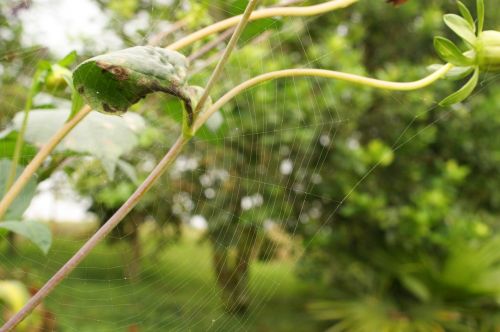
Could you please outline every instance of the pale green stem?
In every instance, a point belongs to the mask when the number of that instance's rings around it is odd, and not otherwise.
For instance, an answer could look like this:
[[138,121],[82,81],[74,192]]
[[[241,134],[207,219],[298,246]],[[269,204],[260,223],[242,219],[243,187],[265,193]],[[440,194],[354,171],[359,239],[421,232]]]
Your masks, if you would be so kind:
[[397,82],[387,81],[346,73],[335,71],[319,69],[288,69],[266,73],[255,77],[240,84],[229,91],[219,99],[208,109],[199,115],[193,127],[195,132],[206,122],[211,115],[216,112],[229,101],[237,95],[247,89],[264,82],[280,78],[289,77],[319,77],[335,79],[346,81],[359,85],[381,89],[388,90],[407,91],[421,89],[433,83],[442,77],[454,67],[449,63],[427,76],[419,80],[411,82]]
[[34,95],[34,90],[35,89],[31,88],[29,93],[25,104],[23,121],[19,130],[11,163],[9,173],[4,190],[6,194],[13,184],[16,177],[17,169],[21,156],[22,149],[24,144],[24,137],[27,127],[29,116],[32,106]]
[[[249,18],[249,21],[272,17],[279,17],[294,16],[298,17],[313,16],[347,7],[357,2],[359,0],[333,0],[321,4],[310,6],[282,7],[266,8],[253,12]],[[167,49],[174,50],[178,50],[210,35],[234,26],[239,23],[243,15],[238,15],[218,22],[195,32],[177,41],[166,47]]]

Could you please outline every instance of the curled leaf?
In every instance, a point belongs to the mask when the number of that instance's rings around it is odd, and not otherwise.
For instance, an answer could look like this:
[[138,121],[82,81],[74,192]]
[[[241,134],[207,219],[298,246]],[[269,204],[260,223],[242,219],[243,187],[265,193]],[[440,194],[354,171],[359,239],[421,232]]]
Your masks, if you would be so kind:
[[73,76],[75,88],[94,109],[105,113],[122,114],[132,105],[151,92],[161,91],[178,97],[187,103],[190,99],[185,89],[188,63],[187,59],[181,54],[177,52],[150,46],[138,46],[97,56],[87,60],[79,65],[74,71]]
[[434,46],[438,54],[444,61],[449,62],[455,65],[462,66],[467,66],[472,64],[473,60],[469,58],[462,54],[461,50],[451,41],[443,37],[434,37]]
[[460,102],[467,98],[472,92],[476,86],[478,82],[479,74],[479,68],[476,68],[473,74],[467,83],[464,84],[459,90],[447,97],[438,104],[443,107],[452,105]]

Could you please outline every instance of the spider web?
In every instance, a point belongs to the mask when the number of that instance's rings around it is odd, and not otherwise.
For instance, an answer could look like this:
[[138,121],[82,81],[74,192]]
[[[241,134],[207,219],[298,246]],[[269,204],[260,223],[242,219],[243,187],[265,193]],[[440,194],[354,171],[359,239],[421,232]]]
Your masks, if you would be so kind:
[[[223,290],[217,284],[211,256],[213,245],[227,246],[227,236],[239,240],[224,229],[210,241],[186,225],[196,217],[205,219],[209,228],[216,219],[242,218],[229,209],[226,199],[244,209],[247,219],[264,219],[257,211],[263,208],[274,215],[261,223],[261,227],[277,226],[288,230],[289,243],[300,243],[299,227],[307,222],[311,199],[334,207],[333,212],[323,215],[318,229],[334,220],[337,211],[357,188],[381,163],[375,163],[343,197],[337,198],[316,194],[313,190],[323,173],[326,158],[321,156],[335,141],[340,132],[352,121],[349,114],[340,113],[335,105],[330,105],[333,96],[340,98],[336,83],[329,86],[316,78],[291,78],[266,83],[244,92],[222,110],[229,131],[218,137],[209,139],[196,138],[161,181],[161,185],[176,179],[197,184],[194,192],[180,191],[167,197],[159,197],[151,209],[160,209],[163,205],[178,206],[178,216],[185,225],[187,234],[176,243],[167,236],[153,236],[161,231],[154,222],[143,223],[140,279],[128,281],[124,271],[130,258],[130,248],[124,241],[128,234],[110,236],[115,243],[103,243],[44,301],[44,305],[51,313],[60,331],[191,331],[286,330],[286,324],[275,317],[287,313],[303,317],[304,323],[295,326],[296,330],[313,330],[315,326],[305,311],[304,305],[293,301],[294,297],[315,298],[308,293],[310,289],[300,289],[294,273],[294,264],[301,256],[301,252],[283,260],[275,260],[265,263],[253,260],[250,265],[248,298],[249,310],[243,315],[230,315],[224,309],[221,299]],[[309,31],[310,25],[318,24],[318,18],[284,18],[285,24],[264,39],[261,35],[243,41],[234,53],[225,73],[239,73],[235,76],[225,75],[211,96],[217,96],[246,79],[273,69],[268,59],[294,58],[299,60],[289,65],[297,68],[322,67],[321,59],[338,56],[334,51],[315,56],[309,50],[311,43],[322,43]],[[81,246],[83,240],[54,233],[55,243],[48,255],[44,256],[31,249],[16,248],[16,260],[2,252],[5,269],[40,286]],[[186,4],[181,2],[174,6],[170,1],[154,2],[136,16],[137,24],[147,32],[142,37],[132,32],[126,36],[124,44],[145,44],[167,28],[162,17],[151,18],[154,12],[186,10]],[[191,63],[195,73],[191,79],[202,85],[215,62],[216,57],[205,56]],[[399,149],[411,143],[414,136],[408,138],[404,135],[417,119],[433,109],[421,110],[407,126],[400,128],[401,133],[391,146],[396,156]],[[234,146],[246,146],[257,160],[269,160],[260,164],[261,171],[234,156]],[[291,119],[290,104],[300,111],[304,101],[310,101],[307,119]],[[315,174],[299,186],[295,185],[290,173],[304,169]],[[247,45],[262,52],[249,67],[246,59]],[[298,207],[298,220],[290,221],[290,213],[282,208],[285,203]],[[261,116],[262,101],[274,100],[269,116]],[[202,1],[210,6],[211,12],[222,12],[225,7],[216,2]],[[149,149],[166,152],[170,145],[164,142],[153,144]],[[316,134],[309,141],[299,137],[304,130],[313,130]],[[285,45],[295,40],[297,54],[290,55]],[[268,256],[279,247],[273,243],[261,253]],[[287,142],[262,143],[286,135]],[[275,198],[265,195],[278,189],[285,193]],[[440,113],[435,122],[440,121],[448,116],[452,109]],[[164,192],[155,185],[151,195],[160,195]],[[292,102],[282,91],[294,90]],[[342,98],[342,103],[356,107],[349,98]],[[112,24],[122,25],[127,23],[115,17]],[[115,182],[125,179],[125,174],[116,174]],[[290,156],[290,151],[302,151],[303,155]],[[224,183],[237,183],[228,190]],[[209,160],[204,168],[199,165],[203,160]],[[346,33],[347,25],[336,30]],[[35,66],[36,56],[27,64]],[[22,55],[23,50],[8,50]],[[392,92],[391,97],[397,100],[399,95]],[[484,81],[484,87],[493,81]],[[331,111],[325,113],[325,104]],[[351,92],[342,85],[341,90]]]

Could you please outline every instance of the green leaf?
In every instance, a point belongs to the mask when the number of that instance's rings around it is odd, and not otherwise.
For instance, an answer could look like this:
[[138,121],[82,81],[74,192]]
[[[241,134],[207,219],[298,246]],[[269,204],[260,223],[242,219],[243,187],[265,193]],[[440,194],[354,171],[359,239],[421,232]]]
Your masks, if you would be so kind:
[[177,96],[189,104],[190,101],[185,92],[188,62],[186,58],[178,52],[166,50],[162,48],[147,46],[138,46],[94,57],[80,64],[73,73],[74,87],[94,109],[104,113],[122,114],[131,106],[150,93],[160,91]]
[[[21,192],[13,202],[8,209],[5,215],[5,219],[11,219],[15,220],[20,219],[25,211],[28,207],[36,191],[36,182],[33,176],[28,182]],[[10,169],[11,161],[7,159],[0,159],[0,192],[3,194],[5,192],[7,180],[9,173]],[[18,165],[16,171],[16,178],[21,174],[24,169],[24,167]]]
[[266,19],[257,20],[253,22],[249,22],[242,34],[239,40],[238,44],[243,45],[247,44],[250,40],[257,37],[266,31],[271,30],[278,30],[283,26],[283,21],[275,18],[268,18]]
[[71,52],[67,54],[67,55],[57,62],[57,64],[63,67],[67,67],[66,68],[72,65],[76,60],[77,56],[77,52],[75,51],[71,51]]
[[450,40],[439,36],[434,38],[434,46],[439,56],[445,61],[453,64],[459,66],[467,66],[472,64],[472,59],[466,57],[462,53],[458,47]]
[[85,102],[82,97],[76,90],[77,89],[72,88],[71,103],[71,111],[69,116],[67,120],[71,119],[85,104]]
[[30,88],[29,95],[32,99],[33,98],[41,91],[44,85],[45,81],[45,79],[47,75],[51,69],[51,64],[47,61],[43,60],[38,62],[36,71],[33,75],[32,83]]
[[458,8],[463,17],[469,24],[473,32],[477,31],[476,30],[475,23],[473,18],[470,12],[466,6],[460,1],[457,1]]
[[[138,140],[137,133],[143,130],[145,123],[142,117],[135,113],[129,113],[125,114],[121,117],[113,117],[103,114],[95,112],[91,112],[70,132],[56,148],[55,152],[73,152],[91,155],[100,160],[109,177],[113,178],[117,163],[121,156],[131,152],[138,145]],[[69,110],[59,109],[53,109],[51,110],[35,110],[31,111],[25,136],[25,140],[37,146],[41,146],[47,142],[53,135],[65,122],[69,115]],[[15,128],[20,128],[22,120],[22,113],[17,113],[14,118],[13,123]]]
[[460,89],[454,93],[447,97],[439,103],[439,105],[444,107],[449,106],[453,104],[458,103],[462,101],[468,97],[472,92],[477,84],[479,75],[479,70],[480,69],[476,68],[473,75],[472,76],[466,84]]
[[446,25],[459,36],[470,45],[474,45],[476,40],[476,36],[475,36],[474,32],[467,21],[463,18],[457,15],[453,14],[447,14],[443,16],[443,18]]
[[[0,134],[0,159],[4,158],[9,159],[13,156],[18,135],[19,135],[17,131],[8,129],[1,133]],[[35,147],[29,144],[23,144],[21,152],[20,164],[24,165],[28,163],[35,155],[37,151]]]
[[427,301],[431,299],[431,294],[429,290],[426,285],[417,278],[413,276],[409,275],[404,275],[400,277],[400,280],[404,287],[408,290],[414,295],[418,298],[423,301]]
[[477,12],[477,16],[478,24],[477,22],[478,29],[478,33],[482,32],[483,31],[484,23],[484,11],[485,13],[484,6],[484,1],[482,0],[477,0],[476,4]]
[[47,254],[52,242],[52,235],[50,230],[47,225],[38,222],[30,221],[7,221],[3,222],[0,222],[0,228],[6,229],[27,238],[36,245],[46,254]]

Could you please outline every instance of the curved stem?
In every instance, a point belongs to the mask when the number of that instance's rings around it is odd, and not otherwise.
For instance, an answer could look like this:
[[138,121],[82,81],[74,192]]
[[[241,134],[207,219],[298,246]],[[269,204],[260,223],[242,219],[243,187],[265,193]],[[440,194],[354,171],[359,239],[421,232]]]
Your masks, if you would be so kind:
[[[262,9],[253,12],[249,19],[251,21],[264,18],[283,16],[312,16],[347,7],[357,2],[359,0],[333,0],[318,5],[297,7],[279,7]],[[172,50],[177,50],[185,47],[196,41],[206,37],[212,34],[231,27],[237,24],[243,15],[238,15],[216,23],[195,32],[169,45],[165,48]]]
[[1,219],[9,207],[29,180],[47,157],[65,136],[92,110],[89,106],[85,106],[69,121],[62,126],[40,150],[20,175],[0,202],[0,219]]
[[194,125],[195,132],[206,122],[211,115],[217,111],[229,101],[243,91],[254,86],[266,81],[286,77],[320,77],[336,79],[350,82],[356,84],[381,89],[389,90],[406,91],[415,90],[426,87],[441,78],[454,67],[449,63],[427,76],[419,80],[411,82],[397,82],[387,81],[346,73],[335,71],[319,69],[289,69],[271,72],[260,75],[246,81],[240,84],[229,91],[219,99],[205,112],[199,115]]

